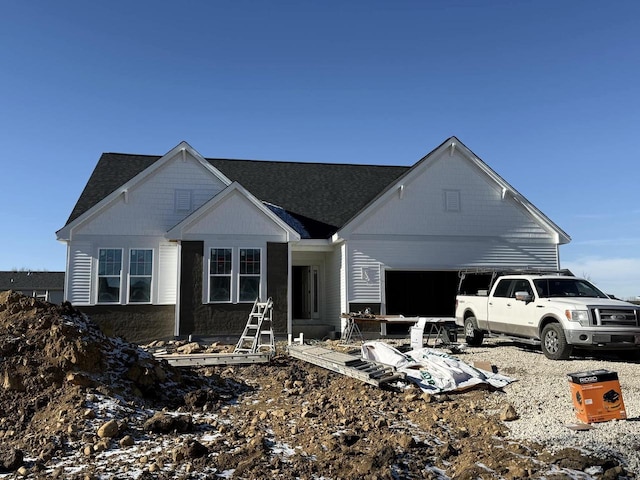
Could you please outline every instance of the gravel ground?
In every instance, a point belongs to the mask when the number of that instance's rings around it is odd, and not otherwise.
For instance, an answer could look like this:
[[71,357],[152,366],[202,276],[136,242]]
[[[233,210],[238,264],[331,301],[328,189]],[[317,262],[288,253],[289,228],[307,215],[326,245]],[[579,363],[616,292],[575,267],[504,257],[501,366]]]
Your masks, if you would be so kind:
[[[601,354],[594,356],[576,356],[566,361],[554,361],[548,359],[538,350],[495,339],[486,339],[481,347],[467,347],[464,352],[455,356],[470,364],[476,361],[486,361],[497,367],[498,372],[518,380],[504,388],[504,398],[495,398],[496,409],[506,401],[514,406],[520,419],[507,423],[512,438],[537,442],[555,450],[567,447],[575,447],[589,452],[602,453],[626,459],[630,471],[640,474],[640,365],[638,361],[630,361],[611,354]],[[628,420],[614,420],[591,424],[591,429],[583,431],[572,430],[568,425],[580,423],[574,412],[568,377],[569,373],[589,371],[601,369],[617,372]]]

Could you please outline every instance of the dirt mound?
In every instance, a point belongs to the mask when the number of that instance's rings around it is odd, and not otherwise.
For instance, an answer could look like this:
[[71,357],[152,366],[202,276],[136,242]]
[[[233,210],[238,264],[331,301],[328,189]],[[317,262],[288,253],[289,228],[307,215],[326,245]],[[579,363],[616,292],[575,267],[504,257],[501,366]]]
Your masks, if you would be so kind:
[[0,402],[0,438],[4,439],[0,452],[0,471],[13,470],[23,464],[18,459],[24,451],[24,456],[50,457],[55,451],[82,438],[85,419],[94,417],[87,400],[87,392],[124,404],[130,403],[152,409],[192,407],[194,392],[200,392],[209,404],[220,403],[244,389],[240,383],[227,382],[214,375],[206,377],[173,368],[164,362],[159,362],[148,352],[119,338],[106,337],[90,319],[67,303],[54,305],[10,291],[0,293],[0,364],[2,379]]
[[[632,478],[615,459],[598,459],[575,451],[547,452],[535,445],[518,444],[506,438],[508,414],[509,404],[500,411],[486,410],[488,396],[500,394],[484,389],[453,395],[425,395],[416,387],[398,385],[391,389],[381,389],[289,357],[281,349],[269,364],[212,367],[196,370],[171,368],[138,346],[105,335],[89,319],[69,304],[56,306],[11,292],[0,293],[0,365],[3,383],[0,392],[0,477],[85,480],[120,479],[196,479],[220,477],[248,479],[341,478],[384,479],[567,478]],[[189,343],[189,350],[200,351],[200,347]]]

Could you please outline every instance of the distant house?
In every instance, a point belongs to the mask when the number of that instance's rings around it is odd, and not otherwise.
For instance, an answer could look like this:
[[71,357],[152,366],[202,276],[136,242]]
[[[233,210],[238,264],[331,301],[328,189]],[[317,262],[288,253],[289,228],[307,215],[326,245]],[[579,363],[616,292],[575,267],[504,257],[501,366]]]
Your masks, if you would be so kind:
[[451,137],[412,166],[397,166],[206,159],[184,141],[162,156],[103,153],[58,238],[68,246],[65,298],[90,315],[108,332],[136,341],[183,335],[239,335],[255,298],[274,298],[274,326],[279,334],[304,332],[318,336],[343,328],[342,313],[369,308],[377,313],[452,317],[459,270],[474,267],[534,266],[559,269],[559,247],[571,238],[456,138]]
[[35,271],[0,271],[0,291],[6,291],[11,290],[52,303],[59,304],[64,300],[64,286],[65,272]]

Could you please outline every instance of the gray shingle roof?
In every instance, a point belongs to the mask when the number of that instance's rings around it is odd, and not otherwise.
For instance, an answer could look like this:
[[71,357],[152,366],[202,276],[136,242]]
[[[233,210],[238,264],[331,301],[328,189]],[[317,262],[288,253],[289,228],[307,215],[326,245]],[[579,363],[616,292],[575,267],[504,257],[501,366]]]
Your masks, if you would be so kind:
[[37,271],[33,272],[27,271],[0,271],[0,291],[14,290],[18,291],[27,290],[58,290],[62,291],[64,287],[64,272]]
[[[289,162],[252,160],[206,159],[231,180],[239,183],[260,200],[282,208],[297,221],[291,226],[299,230],[300,223],[304,228],[305,237],[326,238],[334,233],[396,179],[408,171],[411,167],[397,166]],[[116,153],[103,153],[67,222],[71,222],[112,192],[159,159],[161,156],[136,155]]]

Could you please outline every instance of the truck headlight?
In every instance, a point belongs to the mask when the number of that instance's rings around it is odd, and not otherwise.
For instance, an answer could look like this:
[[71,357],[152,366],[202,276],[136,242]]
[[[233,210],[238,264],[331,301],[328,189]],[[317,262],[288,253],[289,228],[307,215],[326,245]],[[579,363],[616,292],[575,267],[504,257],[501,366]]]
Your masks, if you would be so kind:
[[565,312],[566,318],[570,321],[579,322],[583,326],[589,326],[589,315],[587,310],[566,310]]

